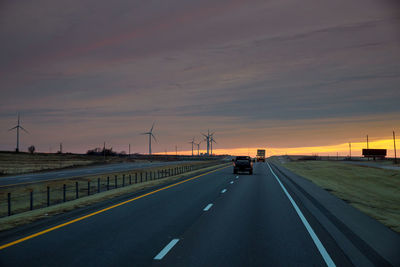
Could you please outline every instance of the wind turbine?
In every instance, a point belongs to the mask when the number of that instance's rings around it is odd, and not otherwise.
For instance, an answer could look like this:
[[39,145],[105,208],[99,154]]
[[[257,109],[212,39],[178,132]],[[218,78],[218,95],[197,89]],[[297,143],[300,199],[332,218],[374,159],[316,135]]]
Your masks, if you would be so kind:
[[216,132],[212,133],[210,139],[211,151],[211,155],[213,155],[213,142],[216,143],[217,143],[215,140],[213,134]]
[[193,150],[194,144],[196,144],[194,141],[194,137],[193,137],[191,142],[188,142],[192,144],[192,158],[193,156]]
[[197,143],[193,143],[197,145],[198,155],[199,156],[200,155],[199,152],[201,141],[200,142],[196,144]]
[[153,122],[153,124],[149,132],[142,133],[142,135],[149,135],[149,155],[153,154],[152,153],[151,148],[151,144],[152,136],[156,142],[157,142],[157,141],[153,133],[152,133],[154,126],[155,122]]
[[18,112],[18,117],[17,124],[16,126],[8,130],[9,131],[13,131],[11,130],[17,129],[17,143],[16,152],[19,152],[19,129],[21,129],[27,133],[30,133],[20,125],[20,115]]
[[203,140],[207,142],[207,156],[210,155],[210,139],[214,133],[211,133],[210,135],[209,129],[207,135],[202,133],[201,134],[206,138]]

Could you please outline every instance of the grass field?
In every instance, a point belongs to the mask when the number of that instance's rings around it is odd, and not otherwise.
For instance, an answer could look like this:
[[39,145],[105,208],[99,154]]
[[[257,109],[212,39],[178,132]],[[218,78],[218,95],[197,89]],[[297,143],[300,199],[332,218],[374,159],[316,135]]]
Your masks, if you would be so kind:
[[[82,166],[94,164],[99,163],[104,163],[104,158],[101,156],[84,155],[68,154],[47,154],[37,153],[33,154],[23,153],[6,153],[2,152],[0,155],[0,175],[8,175],[25,173],[36,172],[46,170],[56,169],[69,167]],[[110,162],[117,162],[122,160],[117,157],[109,157],[107,161]]]
[[374,218],[395,231],[400,233],[400,171],[387,170],[369,167],[351,165],[332,161],[293,161],[284,163],[283,166],[296,173],[312,181],[319,186],[329,191],[338,197],[344,200],[354,207]]

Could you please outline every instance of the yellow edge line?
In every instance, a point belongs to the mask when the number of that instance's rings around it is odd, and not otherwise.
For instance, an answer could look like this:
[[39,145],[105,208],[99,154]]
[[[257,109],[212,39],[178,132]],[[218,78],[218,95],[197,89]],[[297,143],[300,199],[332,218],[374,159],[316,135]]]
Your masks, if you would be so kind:
[[47,229],[25,237],[0,246],[0,250],[4,249],[17,244],[33,238],[47,233],[63,227],[71,224],[85,219],[104,212],[109,210],[131,202],[149,195],[151,195],[161,191],[178,185],[198,178],[205,175],[221,170],[230,166],[219,168],[215,170],[210,171],[182,181],[176,183],[156,190],[150,192],[136,197],[122,202],[100,210],[86,215],[67,222],[61,224]]

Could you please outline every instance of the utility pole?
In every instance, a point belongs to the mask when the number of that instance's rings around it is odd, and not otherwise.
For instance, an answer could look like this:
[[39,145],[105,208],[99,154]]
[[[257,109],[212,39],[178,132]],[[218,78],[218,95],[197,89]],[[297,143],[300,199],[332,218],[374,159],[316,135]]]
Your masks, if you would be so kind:
[[393,129],[393,134],[394,148],[395,159],[394,163],[397,164],[397,160],[396,147],[395,136],[395,132]]
[[130,159],[131,149],[131,145],[129,143],[129,149],[128,156]]
[[351,142],[349,142],[349,146],[350,156],[350,161],[351,159]]
[[178,155],[177,150],[177,145],[175,145],[176,155],[177,156]]
[[[367,135],[367,149],[369,149],[369,145],[368,134]],[[367,158],[369,162],[369,157],[367,157]]]
[[60,151],[59,149],[61,155],[63,153],[62,150],[62,143],[60,143]]

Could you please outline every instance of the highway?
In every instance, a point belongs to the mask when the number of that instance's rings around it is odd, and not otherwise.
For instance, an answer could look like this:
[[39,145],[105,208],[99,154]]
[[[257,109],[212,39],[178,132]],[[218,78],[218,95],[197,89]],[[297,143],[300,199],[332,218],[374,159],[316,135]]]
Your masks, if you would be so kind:
[[[253,175],[242,174],[233,175],[231,166],[193,177],[189,177],[177,183],[132,195],[123,199],[105,203],[91,209],[61,215],[5,233],[0,233],[0,266],[354,266],[388,266],[400,263],[397,253],[400,246],[399,235],[359,212],[327,192],[307,182],[293,179],[266,163],[256,163]],[[318,197],[318,204],[311,201],[314,197]],[[329,214],[323,211],[328,208]]]
[[81,167],[69,169],[65,169],[53,171],[49,171],[37,173],[33,173],[10,176],[6,176],[0,177],[0,187],[17,184],[21,184],[41,181],[55,179],[67,179],[72,177],[88,175],[93,175],[114,172],[126,171],[145,168],[153,167],[157,167],[178,164],[187,163],[187,161],[172,161],[170,162],[151,162],[145,163],[139,162],[119,163],[91,166]]

